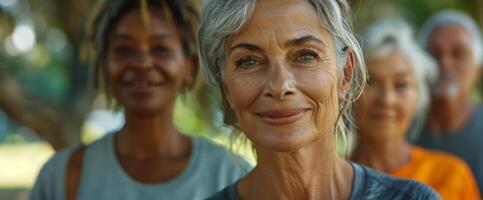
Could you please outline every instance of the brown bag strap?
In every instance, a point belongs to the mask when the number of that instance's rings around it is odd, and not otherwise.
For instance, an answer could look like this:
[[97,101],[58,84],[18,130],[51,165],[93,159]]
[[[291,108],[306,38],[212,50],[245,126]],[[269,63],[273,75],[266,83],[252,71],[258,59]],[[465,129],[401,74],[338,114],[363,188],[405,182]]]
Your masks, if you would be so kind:
[[66,174],[66,194],[67,200],[75,200],[77,192],[81,177],[82,170],[83,160],[85,149],[85,145],[82,145],[78,148],[77,148],[71,156],[68,162]]

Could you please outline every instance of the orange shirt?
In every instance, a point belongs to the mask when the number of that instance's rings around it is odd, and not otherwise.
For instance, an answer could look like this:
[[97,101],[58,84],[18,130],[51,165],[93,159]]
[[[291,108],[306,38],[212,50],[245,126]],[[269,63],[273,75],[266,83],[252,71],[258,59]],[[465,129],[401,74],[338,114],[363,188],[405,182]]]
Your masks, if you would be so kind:
[[416,180],[425,184],[433,188],[439,193],[443,200],[480,200],[480,195],[474,177],[466,163],[455,156],[446,153],[424,149],[416,146],[412,146],[411,153],[411,161],[406,165],[392,171],[390,174],[394,176]]

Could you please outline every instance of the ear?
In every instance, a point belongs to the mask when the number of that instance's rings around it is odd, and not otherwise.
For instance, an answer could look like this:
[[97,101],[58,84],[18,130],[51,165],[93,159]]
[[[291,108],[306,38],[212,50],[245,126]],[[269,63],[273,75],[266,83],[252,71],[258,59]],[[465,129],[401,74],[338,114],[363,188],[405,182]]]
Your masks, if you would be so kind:
[[345,66],[344,66],[342,79],[339,86],[339,97],[344,98],[348,93],[350,89],[353,77],[353,75],[355,68],[355,57],[354,52],[349,47],[347,50]]
[[198,66],[198,60],[196,56],[191,56],[187,58],[186,59],[186,69],[183,81],[185,85],[186,85],[189,87],[193,85],[194,85],[196,77]]

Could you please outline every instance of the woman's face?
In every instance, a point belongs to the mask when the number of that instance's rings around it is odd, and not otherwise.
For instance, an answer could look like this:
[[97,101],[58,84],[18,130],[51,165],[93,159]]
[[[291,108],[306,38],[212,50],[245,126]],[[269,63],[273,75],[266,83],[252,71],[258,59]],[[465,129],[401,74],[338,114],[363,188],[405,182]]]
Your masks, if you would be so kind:
[[313,7],[306,0],[266,0],[257,2],[254,14],[244,29],[227,43],[225,51],[225,66],[223,72],[223,81],[227,100],[235,112],[240,128],[256,146],[262,146],[278,152],[288,152],[296,150],[320,138],[334,133],[334,126],[338,113],[338,71],[336,67],[336,58],[331,34],[322,26]]
[[370,77],[369,83],[361,97],[358,101],[356,107],[356,119],[360,137],[378,138],[404,138],[405,134],[409,127],[419,98],[418,87],[415,75],[406,56],[399,51],[394,51],[389,54],[380,58],[371,59],[367,61],[368,72]]
[[189,68],[190,64],[184,55],[180,38],[173,21],[165,19],[164,15],[160,9],[149,9],[149,23],[148,25],[143,21],[140,9],[136,8],[130,10],[120,17],[118,22],[114,26],[109,36],[109,40],[107,62],[110,88],[115,98],[124,108],[126,113],[133,113],[150,116],[164,111],[174,104],[179,89],[182,84],[189,76]]

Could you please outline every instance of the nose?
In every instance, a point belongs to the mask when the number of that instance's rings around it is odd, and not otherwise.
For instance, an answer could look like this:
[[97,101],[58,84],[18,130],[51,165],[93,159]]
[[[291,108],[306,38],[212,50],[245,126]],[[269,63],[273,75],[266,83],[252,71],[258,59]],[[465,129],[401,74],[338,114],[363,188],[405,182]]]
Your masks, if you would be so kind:
[[394,105],[396,103],[397,99],[395,92],[396,91],[394,91],[386,86],[386,87],[381,88],[380,92],[379,93],[379,99],[378,97],[379,102],[382,107],[390,107]]
[[446,73],[450,72],[451,68],[452,68],[453,62],[452,57],[451,59],[450,55],[444,54],[439,58],[438,59],[438,65],[439,63],[440,70],[442,73]]
[[137,53],[136,58],[132,64],[131,62],[131,66],[136,69],[143,70],[149,70],[153,68],[154,64],[154,60],[151,55],[147,52],[143,51],[141,51]]
[[270,67],[268,76],[267,77],[268,80],[265,88],[264,89],[264,96],[272,98],[276,100],[282,100],[287,97],[295,94],[296,90],[295,83],[295,79],[293,73],[290,72],[286,65],[282,62],[278,62]]

